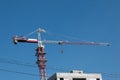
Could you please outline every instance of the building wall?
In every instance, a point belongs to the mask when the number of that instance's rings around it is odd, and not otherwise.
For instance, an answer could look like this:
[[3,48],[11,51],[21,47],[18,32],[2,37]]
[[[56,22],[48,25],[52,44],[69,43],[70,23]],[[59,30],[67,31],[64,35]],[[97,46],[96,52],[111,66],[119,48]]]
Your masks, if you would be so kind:
[[50,77],[48,80],[102,80],[102,78],[101,74],[92,73],[88,74],[81,72],[75,72],[71,73],[57,73]]

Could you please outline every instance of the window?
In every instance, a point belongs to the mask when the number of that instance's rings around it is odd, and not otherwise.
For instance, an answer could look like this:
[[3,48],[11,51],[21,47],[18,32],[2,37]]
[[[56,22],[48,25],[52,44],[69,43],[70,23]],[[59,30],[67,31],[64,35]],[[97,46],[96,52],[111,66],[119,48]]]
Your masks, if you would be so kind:
[[60,78],[60,80],[64,80],[64,78]]
[[73,78],[73,80],[86,80],[86,78]]
[[98,77],[96,80],[100,80]]

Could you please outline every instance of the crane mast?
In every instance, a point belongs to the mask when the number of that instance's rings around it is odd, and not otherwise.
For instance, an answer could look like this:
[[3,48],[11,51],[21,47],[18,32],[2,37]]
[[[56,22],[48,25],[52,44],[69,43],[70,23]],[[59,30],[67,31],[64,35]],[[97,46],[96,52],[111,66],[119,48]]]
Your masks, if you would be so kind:
[[97,46],[98,45],[105,46],[109,46],[109,43],[105,43],[91,42],[78,42],[64,41],[42,41],[41,38],[41,32],[45,32],[45,30],[40,28],[37,30],[38,34],[38,38],[36,39],[28,39],[24,37],[22,37],[14,36],[13,39],[14,44],[17,44],[18,42],[27,43],[37,43],[38,45],[37,49],[36,50],[37,62],[36,62],[38,66],[40,75],[40,80],[47,80],[46,73],[46,65],[47,59],[46,61],[45,54],[46,54],[44,50],[44,44],[59,44],[59,45],[64,44],[68,44],[72,45],[70,44],[77,45],[93,45]]
[[38,48],[36,50],[37,62],[40,74],[40,76],[41,80],[47,80],[46,75],[46,65],[47,59],[46,61],[45,54],[46,54],[44,50],[44,44],[42,44],[41,37],[40,33],[43,32],[45,32],[45,30],[41,29],[40,27],[38,30]]

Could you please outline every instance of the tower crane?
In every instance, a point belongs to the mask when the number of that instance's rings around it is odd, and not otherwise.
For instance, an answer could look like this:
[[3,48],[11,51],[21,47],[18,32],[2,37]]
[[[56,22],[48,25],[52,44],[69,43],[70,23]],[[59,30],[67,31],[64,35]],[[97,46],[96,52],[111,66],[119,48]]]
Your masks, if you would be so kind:
[[59,44],[59,45],[64,44],[68,44],[72,45],[70,44],[77,45],[98,45],[105,46],[109,46],[109,43],[104,43],[90,42],[77,42],[63,41],[43,41],[41,38],[41,32],[45,32],[45,30],[40,28],[37,30],[38,34],[38,38],[36,39],[28,39],[25,37],[14,36],[13,39],[14,44],[17,44],[18,42],[21,43],[37,43],[38,45],[37,49],[36,50],[37,62],[40,74],[40,80],[47,80],[46,73],[46,65],[47,59],[46,61],[45,54],[46,54],[44,50],[44,44]]

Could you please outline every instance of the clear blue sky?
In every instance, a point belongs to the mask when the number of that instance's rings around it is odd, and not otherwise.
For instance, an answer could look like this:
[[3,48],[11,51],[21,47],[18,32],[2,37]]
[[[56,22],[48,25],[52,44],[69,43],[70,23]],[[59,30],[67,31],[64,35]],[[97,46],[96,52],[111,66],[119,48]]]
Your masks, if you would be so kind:
[[[42,38],[48,40],[58,40],[81,41],[88,41],[103,42],[107,42],[111,44],[112,45],[108,47],[104,46],[87,46],[79,45],[81,46],[75,45],[45,45],[45,51],[47,52],[46,57],[48,61],[47,64],[47,75],[50,76],[56,72],[65,72],[61,69],[63,69],[67,71],[71,70],[76,69],[82,70],[89,73],[90,72],[95,72],[102,73],[103,79],[104,80],[120,80],[120,36],[119,38],[120,32],[120,1],[118,0],[0,0],[0,45],[1,43],[0,52],[0,79],[3,80],[39,80],[39,78],[40,77],[23,74],[18,73],[16,72],[21,72],[33,74],[39,74],[38,71],[37,66],[35,67],[26,66],[14,64],[11,64],[16,61],[22,63],[37,65],[34,63],[36,62],[35,49],[37,46],[37,44],[22,44],[14,45],[12,42],[12,37],[16,35],[23,36],[35,30],[40,27],[45,29],[47,31],[54,34],[54,35],[43,34]],[[38,34],[34,34],[34,35],[27,37],[34,37]],[[64,50],[63,54],[60,53],[60,50]],[[59,68],[60,70],[55,70],[55,68]]]

